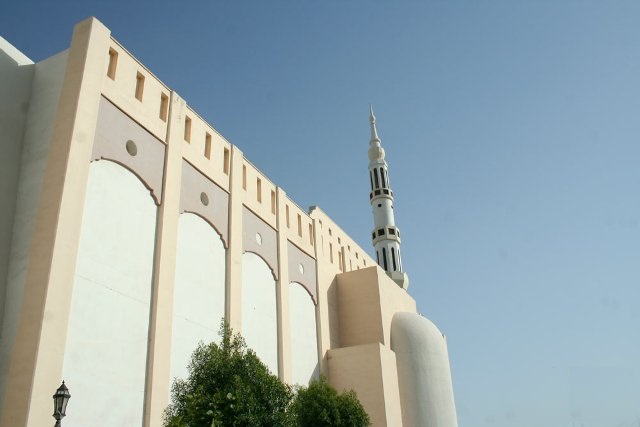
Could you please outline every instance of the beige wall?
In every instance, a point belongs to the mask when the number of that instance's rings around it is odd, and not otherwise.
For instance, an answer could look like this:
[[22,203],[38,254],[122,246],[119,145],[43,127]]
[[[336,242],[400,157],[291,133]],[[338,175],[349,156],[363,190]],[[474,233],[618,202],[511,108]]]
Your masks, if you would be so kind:
[[[4,139],[9,145],[20,143],[20,147],[8,147],[2,157],[0,169],[7,174],[2,179],[5,190],[0,193],[17,199],[3,201],[0,216],[5,227],[0,240],[6,243],[5,250],[0,256],[0,264],[5,261],[6,271],[0,266],[0,321],[2,328],[0,335],[0,405],[2,405],[5,384],[8,374],[10,358],[16,334],[29,257],[29,252],[38,206],[57,106],[67,61],[67,52],[62,52],[33,66],[19,64],[30,62],[16,58],[17,65],[34,69],[34,77],[31,83],[27,114],[24,121],[9,115],[2,126],[24,125],[23,140],[10,140],[17,136],[15,128],[11,137]],[[1,97],[11,101],[11,108],[25,109],[25,103],[15,102],[13,96]],[[11,176],[19,167],[19,175],[16,182]],[[7,82],[10,86],[15,85],[15,81],[9,78]],[[15,193],[11,188],[16,184]],[[21,152],[12,151],[19,148]],[[8,88],[9,94],[13,90]],[[1,115],[7,111],[3,109]],[[19,154],[18,159],[13,156]]]
[[395,313],[402,312],[415,313],[415,301],[377,266],[373,266],[358,270],[339,274],[335,283],[337,304],[337,319],[339,323],[340,348],[334,348],[328,351],[328,370],[330,383],[339,389],[354,389],[358,395],[374,426],[402,426],[402,418],[395,355],[390,346],[391,322]]
[[402,422],[395,364],[395,356],[390,349],[378,343],[372,343],[329,350],[328,355],[329,379],[331,384],[340,391],[354,390],[370,418],[373,427],[393,427],[402,426]]
[[42,192],[37,215],[32,244],[24,291],[30,297],[22,299],[17,334],[21,338],[16,341],[11,357],[8,380],[0,423],[3,427],[27,425],[45,425],[50,422],[51,392],[60,381],[64,348],[60,343],[65,341],[80,224],[91,149],[91,137],[94,133],[100,96],[101,72],[103,65],[102,47],[106,45],[110,34],[106,28],[92,19],[76,25],[70,49],[51,141],[51,149],[44,175]]
[[399,287],[386,275],[382,269],[377,266],[338,275],[337,284],[339,307],[340,337],[341,347],[377,342],[388,346],[390,342],[390,333],[391,321],[395,312],[416,312],[416,303],[407,292]]

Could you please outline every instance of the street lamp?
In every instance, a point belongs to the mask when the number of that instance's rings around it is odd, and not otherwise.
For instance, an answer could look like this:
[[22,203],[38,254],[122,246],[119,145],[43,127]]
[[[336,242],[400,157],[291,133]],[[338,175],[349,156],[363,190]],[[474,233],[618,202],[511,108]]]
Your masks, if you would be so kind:
[[63,381],[61,385],[53,396],[54,404],[54,412],[52,416],[56,419],[56,423],[54,427],[61,427],[61,419],[65,417],[66,413],[66,408],[69,400],[71,396],[69,393],[68,389]]

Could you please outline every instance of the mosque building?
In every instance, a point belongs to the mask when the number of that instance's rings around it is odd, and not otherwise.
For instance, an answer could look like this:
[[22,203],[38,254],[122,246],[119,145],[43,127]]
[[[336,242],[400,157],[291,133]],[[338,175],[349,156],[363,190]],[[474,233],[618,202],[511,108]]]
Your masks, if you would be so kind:
[[317,206],[305,211],[173,91],[127,51],[96,18],[90,18],[76,25],[69,48],[36,64],[0,37],[0,134],[2,138],[0,210],[0,427],[39,427],[51,424],[52,394],[64,378],[72,396],[64,426],[161,426],[173,377],[186,377],[189,358],[199,341],[217,341],[220,318],[225,318],[276,376],[291,384],[305,384],[322,373],[336,389],[354,389],[375,426],[457,427],[446,339],[433,323],[417,313],[415,300],[407,292],[409,281],[402,264],[401,235],[394,218],[394,196],[374,113],[370,111],[369,173],[374,259]]

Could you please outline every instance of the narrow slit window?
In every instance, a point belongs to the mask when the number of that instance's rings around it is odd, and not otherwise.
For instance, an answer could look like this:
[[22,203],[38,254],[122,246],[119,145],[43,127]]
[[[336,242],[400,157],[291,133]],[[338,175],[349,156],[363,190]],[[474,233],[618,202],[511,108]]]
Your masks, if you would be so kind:
[[224,174],[228,175],[229,173],[230,153],[230,152],[228,148],[224,148],[223,163],[223,170]]
[[374,169],[374,176],[375,184],[375,188],[379,188],[379,182],[378,173],[377,169]]
[[246,165],[243,165],[242,172],[242,186],[243,190],[246,190],[247,176],[247,172]]
[[395,248],[392,247],[391,250],[392,259],[392,263],[393,271],[396,271],[397,269],[396,265],[396,261]]
[[140,101],[144,100],[143,99],[145,76],[138,72],[136,78],[135,98]]
[[271,193],[271,210],[272,214],[276,214],[276,194],[275,190],[272,190]]
[[388,271],[387,257],[386,252],[386,248],[382,248],[383,262],[383,267],[385,271]]
[[115,80],[116,74],[117,64],[118,58],[118,54],[114,49],[110,48],[109,51],[109,60],[108,64],[107,75],[110,79]]
[[263,202],[262,201],[262,189],[261,180],[258,176],[258,178],[256,178],[256,198],[259,203]]
[[289,228],[290,228],[290,220],[289,205],[286,205],[285,213],[286,219],[286,227]]
[[210,159],[211,153],[211,135],[208,133],[206,133],[205,136],[205,149],[204,154],[207,159]]
[[329,249],[330,259],[330,263],[334,264],[333,263],[334,261],[333,258],[333,248],[331,243],[329,243]]
[[376,251],[376,260],[378,264],[379,266],[380,264],[380,260],[379,253],[380,252]]
[[297,214],[297,228],[299,237],[302,237],[302,224],[301,215],[299,214]]
[[385,177],[385,173],[383,168],[380,168],[381,179],[382,187],[386,187],[387,186],[386,184]]
[[373,178],[373,173],[374,172],[370,171],[370,177],[371,187],[372,191],[374,189]]
[[185,115],[184,128],[184,140],[189,143],[190,143],[191,135],[191,121],[190,117],[186,116]]
[[338,260],[338,265],[339,271],[343,271],[342,256],[341,248],[340,250],[339,248],[337,252]]
[[168,97],[166,94],[162,93],[161,94],[160,106],[159,117],[160,119],[166,122],[168,117]]

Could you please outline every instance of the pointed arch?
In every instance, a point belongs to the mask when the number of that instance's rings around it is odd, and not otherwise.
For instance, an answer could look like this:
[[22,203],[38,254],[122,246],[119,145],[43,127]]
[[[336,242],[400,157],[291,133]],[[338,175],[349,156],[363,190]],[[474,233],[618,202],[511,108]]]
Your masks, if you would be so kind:
[[276,283],[269,266],[263,258],[252,252],[244,252],[242,259],[242,334],[249,348],[253,349],[258,357],[265,363],[272,373],[278,375],[278,347],[276,289]]
[[[102,425],[142,425],[151,297],[157,208],[137,176],[114,162],[95,162],[90,165],[78,249],[62,374],[69,381],[73,378],[77,406],[73,417],[79,425],[95,424],[95,413],[104,414]],[[111,403],[119,400],[115,408]],[[102,396],[96,402],[95,396]]]
[[304,285],[297,282],[291,282],[289,285],[289,302],[291,345],[292,381],[294,384],[307,385],[311,379],[317,378],[319,373],[319,368],[317,346],[317,338],[316,307],[310,295]]
[[220,340],[217,333],[221,318],[225,316],[225,298],[226,252],[222,239],[213,226],[198,214],[185,213],[180,216],[178,222],[178,238],[176,250],[176,264],[174,285],[173,311],[170,376],[186,379],[188,373],[187,368],[192,352],[200,341],[207,343]]

